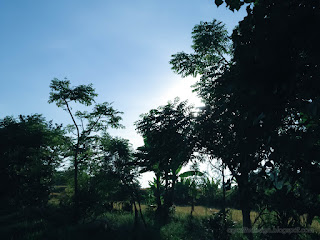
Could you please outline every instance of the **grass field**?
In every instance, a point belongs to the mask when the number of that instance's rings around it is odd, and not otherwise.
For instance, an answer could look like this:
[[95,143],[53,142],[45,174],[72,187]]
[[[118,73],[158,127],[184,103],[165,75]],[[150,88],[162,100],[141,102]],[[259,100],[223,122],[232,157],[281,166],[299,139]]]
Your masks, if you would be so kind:
[[[219,209],[214,208],[210,208],[202,206],[195,206],[193,214],[193,216],[198,217],[202,217],[211,216],[211,215],[219,212]],[[242,225],[242,214],[241,210],[233,209],[229,209],[229,211],[231,216],[231,220],[237,225]],[[191,206],[176,206],[175,209],[175,215],[183,217],[191,214]],[[54,205],[58,205],[59,203],[58,197],[61,193],[57,191],[57,193],[52,193],[50,198],[49,203]],[[311,227],[314,230],[319,233],[320,233],[320,218],[316,217],[313,221]],[[250,217],[253,224],[255,222],[257,217],[258,217],[258,213],[253,211],[252,211],[250,215]],[[121,204],[119,203],[114,203],[114,209],[121,210]],[[149,206],[145,205],[141,205],[142,211],[145,212]],[[64,190],[66,186],[57,186],[57,189],[62,190]],[[304,219],[302,216],[301,220],[303,221]]]
[[[214,208],[210,208],[202,206],[195,206],[193,214],[193,216],[198,217],[203,217],[210,216],[215,213],[219,213],[219,209]],[[242,225],[242,214],[241,210],[235,209],[229,209],[231,217],[231,220],[236,224]],[[190,215],[191,211],[191,206],[176,206],[175,209],[175,215],[183,217],[183,216]],[[313,229],[317,232],[320,233],[320,218],[316,217],[313,221],[311,227]],[[50,198],[49,203],[54,205],[58,205],[59,203],[58,196],[62,193],[52,193],[51,196],[51,200]],[[250,215],[250,217],[253,224],[255,222],[257,217],[258,217],[258,213],[253,211],[252,211]],[[121,208],[121,204],[114,203],[114,209],[120,210]],[[148,206],[146,205],[141,205],[142,211],[145,212]],[[64,190],[66,186],[57,186],[57,190],[58,189]],[[302,221],[304,220],[302,217]]]
[[[193,216],[198,217],[203,217],[210,216],[215,213],[219,213],[219,209],[214,208],[210,208],[202,206],[195,206],[194,209]],[[63,185],[59,185],[61,186],[55,186],[55,192],[51,193],[51,197],[50,198],[49,203],[53,205],[58,205],[59,203],[59,198],[58,198],[62,191],[64,193],[67,186]],[[235,209],[229,209],[231,217],[231,220],[236,224],[242,225],[242,214],[241,210]],[[175,209],[175,215],[183,217],[183,216],[190,215],[191,211],[191,206],[176,206]],[[312,223],[311,228],[315,230],[316,232],[320,233],[320,217],[315,217],[315,218]],[[258,217],[258,213],[253,211],[252,211],[250,215],[251,221],[253,223],[255,222],[257,217]],[[119,203],[114,203],[114,209],[121,210],[121,206],[123,206]],[[142,211],[144,211],[145,212],[148,206],[146,205],[141,205]],[[305,220],[302,216],[301,220],[302,222]]]
[[[201,216],[199,217],[209,216],[215,213],[217,213],[221,210],[214,208],[209,208],[202,206],[195,206],[193,214],[195,216]],[[191,212],[191,207],[189,206],[176,206],[175,209],[176,209],[175,212],[176,215],[189,215]],[[242,222],[242,215],[241,210],[234,209],[230,209],[231,215],[232,220],[236,222]],[[253,222],[258,214],[255,212],[251,212],[251,219]],[[144,210],[148,207],[146,205],[142,205],[142,210]]]
[[[0,211],[0,239],[67,239],[71,240],[75,239],[79,240],[84,239],[131,239],[134,233],[137,239],[173,240],[188,239],[186,240],[196,239],[202,234],[208,234],[204,224],[206,224],[205,217],[219,212],[219,209],[200,206],[195,206],[193,214],[194,218],[190,218],[191,206],[176,206],[175,215],[170,223],[160,228],[155,227],[152,214],[148,215],[148,205],[142,205],[142,209],[145,213],[145,217],[149,228],[145,228],[141,222],[136,226],[134,223],[134,214],[122,211],[116,211],[121,209],[121,204],[117,202],[114,206],[115,211],[107,212],[103,214],[93,221],[82,222],[76,225],[71,223],[71,212],[67,212],[53,206],[47,209],[31,209],[27,211],[22,210],[10,213],[10,211]],[[235,222],[235,228],[241,227],[242,223],[242,215],[240,210],[234,209],[230,209],[231,220]],[[319,218],[316,218],[311,226],[316,232],[320,233],[320,227]],[[257,212],[251,212],[251,220],[254,221],[257,216]],[[231,239],[236,240],[243,239],[242,237],[235,234]],[[316,237],[311,240],[318,239],[316,235]],[[310,238],[301,238],[305,240]]]
[[[219,209],[213,208],[209,208],[201,206],[195,206],[193,214],[193,216],[197,216],[202,217],[209,216],[215,213],[219,212]],[[236,223],[237,224],[242,224],[242,214],[241,210],[233,209],[229,209],[230,211],[232,221]],[[179,216],[188,215],[190,215],[191,210],[191,206],[176,206],[175,210],[175,214]],[[319,217],[316,217],[313,221],[311,227],[313,229],[317,232],[320,233],[320,221]],[[251,212],[250,216],[252,223],[255,221],[258,216],[258,212]],[[147,207],[146,205],[142,205],[142,210],[145,211]]]

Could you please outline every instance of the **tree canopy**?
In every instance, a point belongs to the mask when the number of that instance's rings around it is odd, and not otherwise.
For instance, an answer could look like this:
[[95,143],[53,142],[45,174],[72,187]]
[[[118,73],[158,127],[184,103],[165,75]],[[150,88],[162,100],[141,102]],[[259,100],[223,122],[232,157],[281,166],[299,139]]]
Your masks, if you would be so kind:
[[[274,164],[283,166],[282,173],[288,170],[284,165],[294,165],[294,173],[301,174],[301,161],[307,166],[313,163],[314,172],[318,167],[316,156],[304,153],[316,153],[318,148],[318,141],[314,131],[317,126],[317,103],[319,60],[314,54],[319,51],[319,46],[315,41],[315,22],[319,21],[319,3],[306,1],[260,1],[225,1],[230,10],[238,9],[245,3],[254,3],[247,6],[247,15],[238,25],[229,39],[222,24],[215,20],[210,23],[201,23],[195,27],[192,33],[194,53],[189,54],[181,53],[172,56],[172,69],[183,76],[200,74],[201,78],[195,85],[195,90],[206,104],[198,119],[198,128],[196,132],[199,137],[199,147],[204,148],[216,157],[222,159],[228,166],[238,183],[242,202],[242,207],[244,218],[244,226],[251,227],[248,209],[252,208],[255,184],[251,175],[258,171],[260,179],[269,178],[268,171],[275,171]],[[301,143],[301,152],[290,159],[284,154],[286,146],[295,145],[298,139],[310,140],[308,144]],[[232,40],[232,47],[230,51],[221,51],[225,45],[228,39]],[[221,5],[223,1],[216,1],[216,5]],[[299,161],[293,160],[300,156]],[[229,54],[228,58],[223,56]]]
[[[156,196],[158,207],[158,212],[162,212],[165,222],[168,215],[169,208],[173,205],[175,184],[181,167],[189,161],[193,150],[193,144],[194,144],[192,135],[193,119],[192,107],[187,105],[187,101],[179,102],[178,97],[172,102],[168,102],[168,104],[155,109],[150,110],[149,113],[141,115],[142,119],[136,122],[137,131],[145,138],[145,145],[138,150],[137,156],[140,161],[139,165],[147,171],[153,171],[156,175],[156,185],[157,187]],[[164,199],[163,208],[162,205],[159,186],[162,179],[165,183]]]
[[43,116],[35,114],[26,116],[20,115],[19,118],[7,117],[0,120],[0,156],[1,172],[0,176],[1,180],[1,199],[9,202],[5,203],[14,206],[27,206],[46,205],[52,185],[52,176],[56,168],[62,160],[67,143],[67,139],[64,135],[64,131],[61,125],[55,125],[51,122],[47,122]]

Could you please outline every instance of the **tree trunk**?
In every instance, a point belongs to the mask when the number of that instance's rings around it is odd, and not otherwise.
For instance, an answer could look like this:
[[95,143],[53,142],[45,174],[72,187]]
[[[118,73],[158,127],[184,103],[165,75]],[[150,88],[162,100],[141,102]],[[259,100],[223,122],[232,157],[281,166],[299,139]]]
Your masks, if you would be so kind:
[[79,205],[78,182],[78,156],[79,142],[78,140],[75,151],[74,166],[74,221],[77,223],[79,220]]
[[222,181],[223,195],[222,208],[222,212],[225,220],[226,216],[226,212],[225,210],[226,204],[226,195],[225,182],[225,178],[224,169],[225,167],[223,163],[222,166]]
[[66,103],[67,110],[69,113],[72,119],[74,125],[77,131],[77,142],[75,150],[74,167],[74,221],[77,223],[79,220],[79,205],[78,186],[78,156],[80,141],[80,131],[78,126],[72,113],[68,103],[66,99],[64,99],[65,105]]
[[222,164],[222,180],[223,196],[222,206],[223,222],[223,228],[224,236],[227,236],[227,232],[226,219],[226,195],[225,180],[225,176],[224,172],[225,166],[223,162]]
[[252,227],[250,216],[250,212],[251,212],[250,206],[251,196],[248,181],[248,175],[246,174],[245,176],[239,179],[238,183],[240,195],[240,203],[242,212],[243,220],[243,226],[246,237],[250,240],[253,240]]
[[195,201],[194,196],[192,196],[191,205],[191,210],[190,215],[193,216]]
[[160,178],[159,174],[157,175],[156,176],[156,186],[157,184],[156,188],[155,195],[157,207],[156,212],[156,216],[157,220],[160,220],[162,213],[162,205],[161,201],[160,186]]
[[138,204],[139,208],[140,215],[142,220],[145,227],[146,229],[147,227],[147,225],[142,212],[141,206],[141,202],[139,192],[135,189],[134,189]]
[[162,223],[165,224],[168,222],[169,216],[170,201],[171,195],[171,189],[169,189],[169,175],[167,171],[165,173],[165,186],[164,199],[164,203],[162,211]]
[[175,194],[175,185],[177,180],[177,176],[175,175],[173,175],[172,180],[171,196],[170,197],[170,206],[173,206],[174,202]]
[[135,213],[134,220],[135,218],[134,222],[135,230],[137,228],[138,224],[138,212],[135,201],[133,198],[134,212]]
[[[249,207],[242,207],[243,223],[244,231],[245,229],[245,234],[248,238],[250,240],[254,239],[253,238],[252,232],[251,231],[252,229],[250,215],[250,211]],[[247,231],[248,229],[248,232],[246,232]]]

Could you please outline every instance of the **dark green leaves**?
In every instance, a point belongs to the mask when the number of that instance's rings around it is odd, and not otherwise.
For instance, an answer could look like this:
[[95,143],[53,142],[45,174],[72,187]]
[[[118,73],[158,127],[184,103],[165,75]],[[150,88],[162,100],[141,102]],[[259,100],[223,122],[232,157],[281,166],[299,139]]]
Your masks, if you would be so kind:
[[197,74],[201,74],[203,73],[202,68],[203,70],[206,66],[200,62],[195,55],[191,54],[187,54],[183,52],[181,52],[170,56],[173,58],[169,61],[172,66],[172,70],[173,70],[183,77],[192,76],[196,78]]
[[202,22],[194,27],[192,34],[193,42],[192,48],[194,49],[194,53],[189,54],[182,52],[172,55],[170,62],[174,71],[183,77],[190,76],[196,77],[199,73],[201,76],[202,82],[208,79],[216,78],[219,74],[231,64],[227,59],[231,54],[231,46],[227,31],[224,24],[214,19],[212,22]]
[[196,53],[202,56],[211,55],[215,54],[216,55],[228,54],[229,52],[228,50],[230,41],[227,30],[226,31],[225,25],[221,22],[215,19],[211,22],[200,22],[200,24],[196,25],[193,29],[192,35],[193,43],[192,47]]
[[86,85],[80,85],[76,87],[71,88],[70,85],[70,81],[66,79],[64,80],[60,80],[56,78],[54,78],[51,82],[50,86],[51,90],[49,100],[48,102],[51,103],[55,102],[58,107],[64,106],[67,102],[71,101],[78,102],[87,106],[91,105],[94,101],[95,96],[99,96],[95,93],[95,89],[92,86],[92,84]]
[[192,137],[192,126],[193,122],[192,107],[188,106],[186,101],[180,102],[178,98],[174,102],[170,102],[166,105],[149,111],[149,113],[141,115],[141,119],[135,123],[137,131],[145,138],[145,146],[140,148],[139,149],[139,158],[143,160],[146,167],[155,172],[168,173],[176,174],[183,164],[188,161],[193,148]]
[[[105,102],[100,104],[96,104],[91,112],[83,111],[78,111],[73,115],[70,104],[72,103],[79,103],[88,106],[92,105],[95,101],[94,98],[99,95],[95,94],[95,90],[92,86],[92,84],[75,86],[76,87],[70,87],[70,81],[66,79],[62,81],[56,78],[52,80],[50,86],[51,90],[49,99],[49,103],[55,102],[58,107],[66,107],[65,111],[68,111],[72,118],[74,126],[73,128],[69,127],[69,131],[73,129],[79,131],[79,126],[81,126],[83,131],[82,134],[83,134],[82,138],[91,134],[92,131],[97,132],[101,130],[106,130],[107,126],[114,128],[119,128],[124,127],[119,123],[122,119],[120,115],[124,112],[117,111],[113,108],[111,103]],[[75,117],[82,123],[77,125]]]
[[227,7],[232,11],[236,10],[238,11],[241,7],[243,5],[246,3],[253,3],[258,1],[256,0],[215,0],[215,3],[218,7],[224,3],[222,2],[225,2]]
[[223,0],[215,0],[215,4],[219,7],[222,3],[223,5]]
[[65,153],[64,149],[67,144],[67,137],[64,136],[64,131],[60,125],[53,125],[52,122],[47,122],[41,115],[35,114],[36,115],[24,116],[20,115],[18,119],[11,117],[7,117],[0,120],[0,168],[1,198],[9,203],[20,207],[34,205],[40,206],[47,203],[49,192],[51,185],[52,176],[54,169],[60,162]]
[[236,10],[238,11],[244,3],[243,1],[239,0],[225,0],[226,4],[229,8],[229,9],[233,11]]
[[113,128],[124,128],[123,125],[119,124],[120,120],[122,120],[120,114],[123,114],[123,112],[118,111],[114,109],[111,105],[111,103],[105,102],[101,104],[96,104],[94,108],[92,113],[89,115],[92,117],[99,117],[101,123],[104,123]]
[[185,172],[180,174],[179,177],[181,178],[185,178],[193,176],[203,176],[204,174],[202,172],[198,171],[187,171]]

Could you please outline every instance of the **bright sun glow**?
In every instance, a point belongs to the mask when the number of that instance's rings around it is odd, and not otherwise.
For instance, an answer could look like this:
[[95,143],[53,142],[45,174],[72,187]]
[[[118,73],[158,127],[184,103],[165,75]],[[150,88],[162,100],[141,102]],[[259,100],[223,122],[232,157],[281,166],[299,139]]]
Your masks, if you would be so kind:
[[[186,78],[182,78],[178,77],[175,79],[173,79],[173,83],[169,89],[162,95],[161,99],[159,99],[159,102],[157,106],[165,105],[168,101],[173,101],[175,97],[179,97],[181,102],[182,101],[189,99],[188,100],[189,105],[194,105],[194,107],[198,107],[204,104],[199,100],[201,99],[197,97],[196,93],[192,92],[192,87],[191,87],[198,79],[190,77]],[[155,175],[151,172],[147,172],[147,173],[142,174],[140,179],[140,183],[143,188],[146,188],[150,185],[147,183],[153,179]],[[200,167],[202,171],[206,171],[207,165],[205,164],[205,165]],[[190,166],[188,165],[182,169],[182,172],[188,170]]]
[[199,97],[197,97],[196,93],[192,92],[192,87],[191,87],[198,79],[190,77],[186,78],[182,78],[178,77],[177,78],[173,80],[173,84],[172,85],[164,94],[161,99],[161,105],[166,104],[169,100],[172,101],[175,97],[179,97],[181,101],[188,99],[188,102],[196,107],[203,105]]

